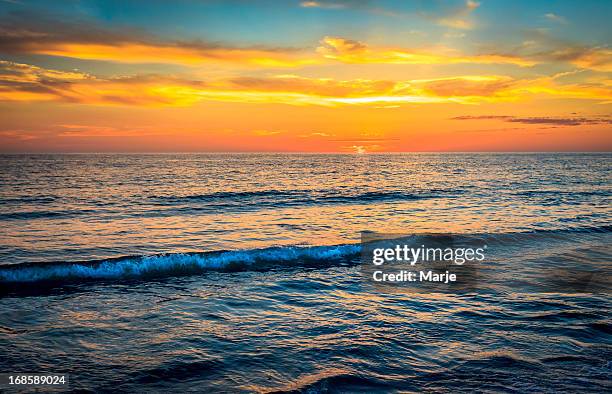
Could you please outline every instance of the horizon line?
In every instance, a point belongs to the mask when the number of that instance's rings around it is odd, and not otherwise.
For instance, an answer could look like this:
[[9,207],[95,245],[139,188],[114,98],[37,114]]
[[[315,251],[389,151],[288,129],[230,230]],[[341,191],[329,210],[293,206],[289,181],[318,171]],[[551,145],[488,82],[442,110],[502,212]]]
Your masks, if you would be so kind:
[[13,152],[9,151],[1,152],[0,150],[0,155],[33,155],[56,154],[74,155],[83,154],[141,154],[145,155],[164,154],[302,154],[321,155],[328,154],[339,155],[357,155],[355,156],[368,155],[403,154],[507,154],[558,154],[562,153],[567,154],[599,154],[612,153],[612,150],[590,151],[482,151],[386,151],[382,152],[378,151],[361,153],[341,151],[323,151],[319,152],[307,151],[76,151],[72,152],[68,151],[32,151],[17,151]]

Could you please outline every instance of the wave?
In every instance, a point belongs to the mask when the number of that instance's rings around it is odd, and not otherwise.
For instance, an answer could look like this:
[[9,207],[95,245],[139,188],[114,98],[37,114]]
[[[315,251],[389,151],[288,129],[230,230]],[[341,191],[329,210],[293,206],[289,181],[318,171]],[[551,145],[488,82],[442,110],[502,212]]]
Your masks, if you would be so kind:
[[[129,212],[129,217],[148,217],[169,216],[199,213],[217,212],[221,209],[227,212],[236,211],[240,212],[271,208],[352,204],[366,204],[399,201],[406,201],[449,197],[463,192],[458,190],[452,191],[435,189],[425,192],[411,193],[399,191],[374,191],[359,193],[348,193],[344,191],[275,190],[220,192],[180,196],[165,195],[150,195],[146,201],[134,201],[134,209]],[[0,220],[23,220],[53,218],[64,218],[90,214],[126,215],[122,210],[82,209],[68,209],[66,210],[44,210],[13,212],[0,212]],[[91,204],[97,207],[103,206],[99,202]]]
[[231,191],[217,192],[206,194],[202,194],[178,196],[167,195],[157,196],[156,195],[149,197],[155,200],[165,201],[175,203],[173,202],[193,201],[191,200],[199,201],[203,201],[219,199],[232,199],[260,197],[272,196],[277,197],[300,195],[308,194],[308,190],[300,191],[267,190],[261,190],[257,191]]
[[194,253],[182,253],[146,256],[122,257],[108,260],[67,263],[28,263],[0,268],[0,283],[28,283],[45,281],[60,282],[73,282],[83,280],[125,279],[134,278],[175,276],[202,273],[208,271],[232,271],[265,269],[276,266],[305,266],[314,265],[319,266],[330,262],[347,261],[358,256],[361,249],[360,244],[345,244],[345,245],[301,247],[297,246],[259,249]]
[[0,213],[0,220],[23,220],[32,219],[53,218],[70,217],[80,215],[94,213],[98,211],[93,210],[89,210],[66,210],[52,211],[48,210],[42,211],[34,211],[16,212]]
[[[140,278],[150,278],[198,274],[210,271],[229,272],[247,270],[265,270],[277,267],[318,267],[357,262],[362,248],[360,243],[348,244],[308,246],[281,246],[258,249],[232,250],[191,253],[176,253],[141,256],[126,256],[110,259],[76,262],[56,262],[28,263],[0,266],[0,284],[46,282],[77,282],[85,280],[106,280]],[[397,237],[404,239],[410,238],[417,244],[440,241],[476,241],[480,244],[495,245],[499,246],[517,244],[523,242],[548,241],[552,239],[575,242],[577,236],[606,236],[612,232],[611,224],[595,227],[567,228],[563,229],[489,234],[416,234]],[[596,242],[602,242],[601,238],[597,238]]]
[[347,392],[388,392],[395,388],[399,388],[396,382],[386,381],[352,372],[339,370],[324,371],[311,375],[303,376],[279,390],[262,389],[257,391],[267,392],[268,394],[307,393]]
[[21,196],[17,197],[2,198],[2,204],[19,204],[30,203],[45,204],[55,202],[59,198],[52,196]]
[[461,190],[452,190],[433,189],[428,191],[410,193],[403,191],[371,191],[359,193],[349,193],[345,191],[331,190],[271,190],[249,191],[230,191],[180,196],[150,196],[151,201],[159,205],[170,205],[199,202],[204,203],[212,203],[218,206],[223,204],[242,203],[246,200],[257,205],[292,205],[338,203],[380,202],[385,201],[412,200],[447,197],[452,194],[460,194]]
[[546,190],[528,190],[524,191],[520,191],[513,194],[519,196],[533,197],[542,196],[552,196],[557,197],[561,196],[566,197],[574,197],[579,198],[592,196],[611,197],[612,193],[608,190],[582,190],[578,191]]

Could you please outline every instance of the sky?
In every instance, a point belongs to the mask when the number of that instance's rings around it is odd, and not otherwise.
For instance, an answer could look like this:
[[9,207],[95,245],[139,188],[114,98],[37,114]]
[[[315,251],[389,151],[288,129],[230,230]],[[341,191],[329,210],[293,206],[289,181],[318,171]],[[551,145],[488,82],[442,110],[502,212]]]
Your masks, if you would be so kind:
[[586,1],[419,0],[409,1],[376,0],[260,1],[234,0],[116,1],[66,0],[62,1],[0,0],[0,152],[315,152],[510,151],[612,151],[612,1]]

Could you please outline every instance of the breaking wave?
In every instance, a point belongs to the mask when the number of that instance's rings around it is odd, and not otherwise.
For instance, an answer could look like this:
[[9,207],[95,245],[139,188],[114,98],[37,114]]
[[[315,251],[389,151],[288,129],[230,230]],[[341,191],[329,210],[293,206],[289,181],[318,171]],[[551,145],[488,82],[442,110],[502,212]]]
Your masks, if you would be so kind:
[[[361,244],[352,244],[305,246],[280,246],[257,249],[231,250],[190,253],[175,253],[139,256],[126,256],[101,260],[74,262],[46,262],[28,263],[0,266],[0,283],[28,283],[45,281],[60,282],[76,282],[82,280],[97,280],[162,277],[197,274],[209,271],[230,272],[248,270],[263,270],[279,267],[317,267],[356,262],[361,251]],[[442,239],[461,242],[469,240],[499,247],[538,242],[570,241],[575,244],[580,238],[584,241],[590,240],[601,243],[601,235],[607,237],[612,231],[612,226],[583,227],[525,232],[488,234],[416,234],[407,236],[416,244],[426,243]]]
[[300,247],[296,246],[259,249],[194,253],[183,253],[127,257],[94,261],[63,263],[29,263],[0,267],[0,283],[28,283],[44,281],[71,282],[82,280],[94,280],[174,276],[181,275],[196,274],[208,271],[219,271],[260,270],[277,266],[319,266],[334,262],[348,261],[357,257],[361,249],[360,244],[347,244],[343,245]]

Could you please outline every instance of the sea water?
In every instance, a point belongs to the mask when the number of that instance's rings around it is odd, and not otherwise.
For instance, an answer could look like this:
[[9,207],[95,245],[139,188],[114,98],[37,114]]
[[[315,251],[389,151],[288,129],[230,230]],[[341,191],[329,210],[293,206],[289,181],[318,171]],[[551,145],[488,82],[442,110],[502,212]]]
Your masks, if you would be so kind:
[[477,237],[496,251],[490,268],[528,282],[530,271],[572,264],[607,271],[611,257],[612,154],[379,154],[352,155],[276,154],[148,154],[0,155],[0,368],[2,372],[69,373],[71,390],[154,392],[180,391],[263,392],[277,391],[344,392],[408,391],[599,392],[609,390],[612,374],[611,297],[607,291],[518,292],[500,280],[472,293],[459,294],[386,292],[368,285],[360,274],[360,231],[412,234],[441,233]]

